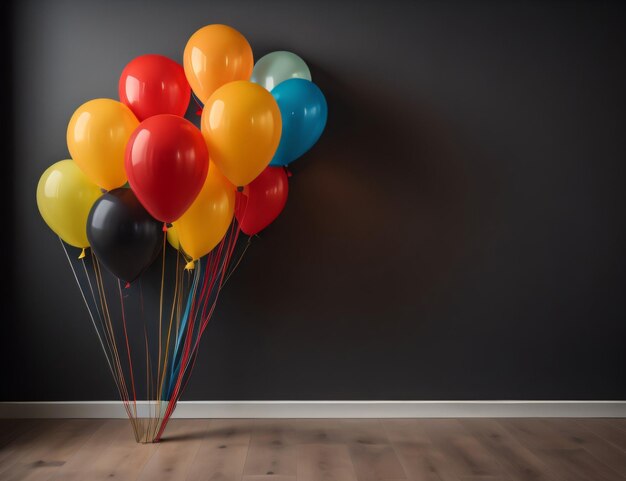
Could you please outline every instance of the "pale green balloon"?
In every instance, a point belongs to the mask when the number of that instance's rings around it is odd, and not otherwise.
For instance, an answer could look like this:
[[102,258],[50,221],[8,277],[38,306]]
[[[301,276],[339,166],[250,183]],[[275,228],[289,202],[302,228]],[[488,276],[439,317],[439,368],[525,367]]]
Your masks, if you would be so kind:
[[297,55],[291,52],[285,51],[275,51],[264,56],[256,62],[251,78],[251,81],[262,86],[267,90],[270,91],[280,83],[291,78],[302,78],[310,81],[312,80],[309,68],[303,60]]

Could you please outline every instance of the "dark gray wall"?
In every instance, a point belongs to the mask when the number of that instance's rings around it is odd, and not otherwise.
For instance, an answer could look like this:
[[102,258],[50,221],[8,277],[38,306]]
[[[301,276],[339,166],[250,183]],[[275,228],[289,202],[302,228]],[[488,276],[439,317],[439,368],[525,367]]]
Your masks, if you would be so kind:
[[625,240],[626,85],[624,7],[607,2],[437,2],[207,1],[159,2],[22,1],[15,5],[13,28],[13,111],[11,115],[13,155],[4,158],[5,210],[3,263],[8,284],[3,307],[4,399],[25,400],[115,399],[117,394],[58,241],[39,217],[35,202],[36,181],[47,166],[67,156],[64,131],[74,109],[89,98],[116,97],[117,76],[130,59],[145,52],[162,53],[180,61],[186,39],[201,25],[218,22],[232,25],[247,35],[257,58],[275,48],[296,51],[310,64],[313,77],[327,95],[330,112],[327,130],[317,147],[294,167],[289,203],[280,219],[255,242],[225,291],[204,341],[186,399],[626,399]]

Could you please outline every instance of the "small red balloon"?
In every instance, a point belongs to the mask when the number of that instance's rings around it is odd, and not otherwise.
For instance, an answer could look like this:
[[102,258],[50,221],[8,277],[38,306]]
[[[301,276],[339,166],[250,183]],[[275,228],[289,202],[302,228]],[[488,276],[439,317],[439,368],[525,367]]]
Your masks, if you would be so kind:
[[122,72],[119,82],[119,93],[120,101],[128,106],[140,121],[159,114],[171,114],[181,116],[185,115],[190,99],[191,89],[185,76],[183,67],[174,61],[162,55],[149,54],[140,56],[128,63]]
[[288,195],[288,177],[283,167],[266,167],[261,174],[240,192],[238,194],[236,217],[242,231],[248,235],[253,235],[264,229],[276,219],[283,209],[286,203]]
[[161,221],[170,223],[178,219],[190,206],[202,188],[208,172],[209,155],[207,147],[201,132],[192,123],[181,117],[166,114],[153,116],[142,122],[132,134],[126,147],[125,166],[130,186],[142,204],[152,216]]

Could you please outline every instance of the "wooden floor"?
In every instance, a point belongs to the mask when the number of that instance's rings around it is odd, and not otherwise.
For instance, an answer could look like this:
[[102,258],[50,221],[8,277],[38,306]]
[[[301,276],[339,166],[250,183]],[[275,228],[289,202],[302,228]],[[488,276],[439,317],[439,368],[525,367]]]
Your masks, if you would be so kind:
[[60,480],[67,481],[130,480],[153,481],[169,480],[318,481],[395,481],[404,480],[445,481],[511,481],[516,480],[609,481],[626,479],[626,419],[497,419],[339,420],[173,420],[161,444],[141,445],[135,443],[127,420],[76,420],[0,420],[0,480]]

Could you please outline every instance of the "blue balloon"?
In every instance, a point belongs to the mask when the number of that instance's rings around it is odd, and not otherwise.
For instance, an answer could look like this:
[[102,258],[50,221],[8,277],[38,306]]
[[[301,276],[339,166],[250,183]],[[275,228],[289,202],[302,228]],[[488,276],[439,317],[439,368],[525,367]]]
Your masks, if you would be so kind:
[[277,102],[282,118],[282,131],[279,145],[270,165],[275,166],[284,166],[300,157],[310,149],[320,137],[325,127],[327,119],[327,104],[324,96],[320,89],[311,81],[299,78],[294,78],[281,82],[271,92]]

